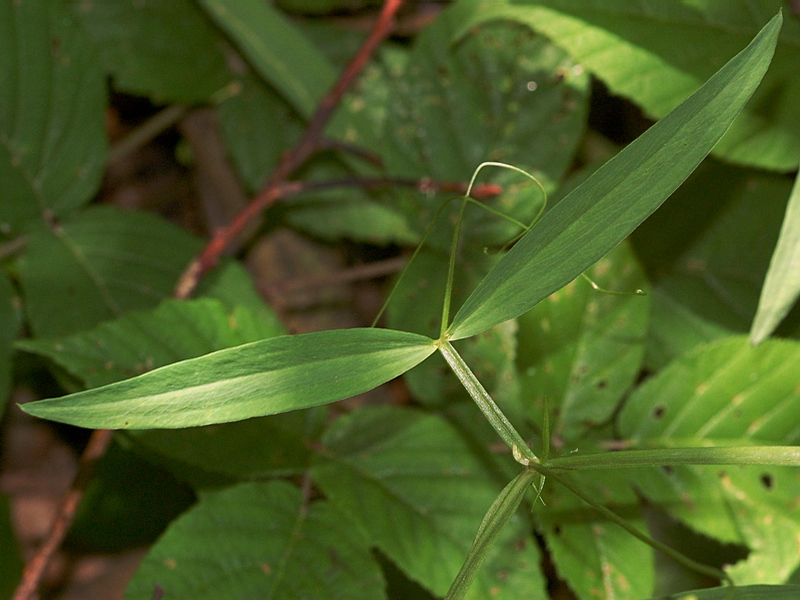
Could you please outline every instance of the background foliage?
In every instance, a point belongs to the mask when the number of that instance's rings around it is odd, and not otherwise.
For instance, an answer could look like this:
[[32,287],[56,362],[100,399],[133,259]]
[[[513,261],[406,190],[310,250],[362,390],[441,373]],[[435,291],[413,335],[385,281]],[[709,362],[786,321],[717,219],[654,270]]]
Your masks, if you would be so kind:
[[[764,338],[797,299],[800,270],[781,263],[775,291],[761,291],[779,235],[789,257],[800,235],[798,213],[786,209],[800,155],[796,98],[799,21],[782,1],[630,2],[462,0],[442,8],[435,20],[384,45],[332,119],[325,135],[380,156],[380,167],[352,153],[334,150],[314,157],[298,175],[309,181],[378,176],[465,182],[481,161],[504,161],[536,175],[549,195],[547,211],[654,120],[668,113],[749,42],[782,6],[785,16],[774,60],[760,88],[708,159],[652,218],[587,273],[603,289],[648,295],[602,295],[580,277],[520,316],[458,343],[458,349],[524,436],[536,445],[548,420],[554,452],[701,445],[797,445],[800,441],[800,323],[796,310],[783,320],[776,339],[753,347],[746,335],[766,298],[784,297]],[[0,280],[0,392],[6,397],[15,383],[36,387],[47,368],[65,393],[97,387],[187,359],[251,342],[255,374],[266,351],[280,356],[285,325],[257,292],[242,264],[256,253],[256,241],[216,268],[190,301],[170,300],[177,277],[203,245],[199,237],[161,215],[96,202],[110,158],[104,118],[123,94],[154,104],[212,108],[226,154],[246,192],[256,193],[294,141],[362,37],[346,20],[311,16],[368,12],[377,4],[366,0],[288,1],[34,0],[0,6],[0,227],[3,267]],[[517,467],[438,356],[408,373],[400,405],[317,407],[208,427],[121,432],[95,483],[95,498],[111,497],[124,509],[112,514],[91,496],[73,531],[74,543],[90,547],[152,545],[125,597],[151,599],[158,584],[170,597],[430,598],[444,596],[462,564],[484,514]],[[686,467],[577,472],[571,481],[634,525],[718,564],[740,585],[797,582],[800,476],[787,467]],[[644,599],[712,584],[668,562],[556,484],[547,483],[539,503],[529,499],[502,532],[469,593],[468,598],[546,598],[568,589],[576,598]],[[258,237],[286,227],[365,256],[404,252],[419,243],[446,195],[396,185],[371,190],[367,186],[302,195],[268,211]],[[451,203],[398,286],[385,320],[388,327],[435,337],[438,333],[455,203]],[[499,260],[519,225],[470,205],[457,258],[453,306],[457,308]],[[346,374],[357,365],[381,383],[434,352],[422,337],[377,331],[374,346],[341,367]],[[487,169],[481,179],[504,186],[486,205],[526,224],[544,207],[540,188],[513,172]],[[15,580],[20,567],[5,496],[0,501],[0,582]],[[279,373],[314,379],[319,348],[347,342],[347,331],[322,334],[308,345],[308,361]],[[150,478],[170,503],[126,489],[124,477]],[[379,372],[377,355],[391,352],[400,367]],[[609,127],[602,114],[610,105],[618,122]],[[121,534],[144,520],[139,536]]]

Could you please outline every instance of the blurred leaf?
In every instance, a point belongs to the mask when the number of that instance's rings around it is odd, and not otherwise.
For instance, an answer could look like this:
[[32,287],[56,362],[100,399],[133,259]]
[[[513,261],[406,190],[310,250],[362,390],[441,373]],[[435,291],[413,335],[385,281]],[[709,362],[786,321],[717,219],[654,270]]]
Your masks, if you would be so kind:
[[3,550],[0,554],[0,600],[10,599],[19,582],[24,565],[21,557],[11,521],[10,508],[6,495],[0,494],[0,546]]
[[449,329],[452,340],[467,337],[505,320],[518,316],[570,281],[597,261],[632,231],[666,199],[695,168],[725,131],[758,84],[770,61],[782,20],[778,14],[761,32],[748,47],[735,57],[688,99],[613,158],[549,212],[512,249],[475,290],[456,315]]
[[[313,478],[331,501],[358,521],[375,545],[409,576],[436,594],[445,593],[465,560],[483,516],[494,500],[499,486],[485,474],[480,460],[472,454],[454,429],[438,418],[413,411],[389,407],[377,407],[360,410],[336,421],[323,438],[324,448],[312,470]],[[518,513],[503,532],[466,598],[546,598],[536,545]]]
[[[488,2],[472,2],[474,14],[462,22],[462,32],[487,19],[507,18],[530,25],[567,50],[574,59],[604,81],[613,93],[630,98],[641,106],[647,115],[659,119],[692,93],[739,48],[755,35],[760,27],[785,4],[780,0],[768,0],[757,3],[696,0],[689,2],[653,2],[622,0],[609,0],[599,3],[588,0],[543,0],[513,2],[492,0]],[[800,160],[800,114],[793,99],[800,95],[800,80],[795,66],[800,58],[797,48],[800,37],[800,22],[795,18],[787,18],[772,66],[762,85],[713,151],[728,160],[755,166],[783,170],[795,168]]]
[[[580,600],[605,598],[638,600],[652,593],[654,584],[653,553],[652,549],[594,510],[567,490],[555,483],[546,483],[543,496],[544,504],[536,508],[535,514],[538,527],[545,539],[556,569]],[[646,528],[639,506],[639,500],[618,471],[609,470],[601,472],[585,472],[574,474],[575,484],[601,504],[605,505],[646,533]]]
[[302,122],[286,101],[281,98],[266,84],[251,74],[237,79],[235,92],[218,105],[218,110],[222,129],[229,154],[245,184],[252,193],[258,191],[277,164],[283,152],[303,134]]
[[157,586],[166,591],[170,599],[204,600],[268,598],[298,598],[326,600],[378,600],[385,598],[383,578],[359,528],[346,516],[326,501],[307,502],[296,488],[285,482],[275,481],[267,483],[245,483],[203,498],[196,506],[174,522],[151,550],[128,586],[125,596],[126,600],[146,600],[152,597]]
[[[750,445],[755,442],[774,444],[795,445],[800,441],[800,374],[796,368],[800,361],[800,342],[770,341],[753,349],[743,335],[724,339],[700,348],[678,359],[635,391],[620,413],[619,424],[621,434],[641,447]],[[738,583],[763,582],[782,583],[800,563],[800,556],[793,549],[800,534],[800,517],[796,508],[796,499],[800,493],[800,482],[794,469],[764,466],[676,467],[637,470],[630,481],[654,503],[697,530],[722,541],[743,544],[752,549],[747,559],[730,568],[730,573]]]
[[32,415],[84,427],[118,429],[178,428],[228,422],[326,404],[365,392],[400,375],[432,354],[436,349],[431,339],[413,334],[383,329],[346,329],[270,338],[166,366],[131,379],[63,397],[26,404],[23,409]]
[[[694,238],[684,238],[685,244],[678,247],[680,254],[667,250],[667,257],[652,262],[645,256],[656,279],[656,288],[672,298],[679,299],[681,304],[706,321],[725,328],[743,332],[749,329],[755,313],[762,284],[786,208],[786,202],[792,184],[783,176],[727,167],[717,167],[707,171],[691,195],[682,196],[671,212],[660,215],[636,239],[637,246],[651,256],[664,246],[656,239],[647,240],[650,233],[658,227],[661,232],[681,230],[684,223],[697,221],[701,224],[691,226],[698,232]],[[703,188],[722,178],[724,182],[718,191],[706,191],[706,201],[698,200]],[[710,203],[710,214],[702,214]]]
[[800,174],[792,190],[786,210],[781,230],[762,289],[755,319],[752,325],[750,335],[752,344],[758,344],[771,334],[795,302],[800,294]]
[[12,359],[13,349],[12,344],[18,332],[20,323],[19,312],[17,305],[18,301],[15,289],[5,272],[0,272],[0,419],[5,411],[6,401],[12,385]]
[[273,324],[260,321],[246,309],[227,310],[219,300],[199,299],[189,301],[167,300],[153,310],[129,312],[119,319],[101,324],[93,329],[55,340],[41,339],[25,340],[18,343],[18,347],[48,357],[93,388],[132,377],[175,362],[281,334],[282,330]]
[[[506,23],[493,24],[472,33],[457,44],[452,44],[453,31],[460,25],[461,13],[458,5],[444,12],[415,41],[403,76],[393,81],[384,131],[386,169],[389,174],[414,178],[430,177],[442,181],[466,181],[483,161],[500,161],[512,164],[537,176],[547,188],[562,177],[572,160],[585,126],[589,80],[572,69],[574,65],[555,45],[524,28]],[[490,202],[494,209],[528,223],[535,215],[542,199],[540,191],[518,174],[492,168],[483,174],[511,191]],[[464,224],[468,235],[486,245],[504,243],[520,229],[470,207]],[[416,195],[401,202],[409,220],[424,232],[444,196]],[[450,228],[446,227],[441,235],[434,232],[431,242],[441,248],[440,236],[449,242]],[[527,193],[518,193],[515,188],[523,188]]]
[[333,13],[345,13],[351,11],[358,11],[370,6],[379,7],[382,0],[277,0],[276,4],[285,10],[307,14],[322,15]]
[[336,80],[336,72],[328,61],[291,21],[267,3],[257,0],[240,0],[234,3],[221,0],[198,0],[216,23],[229,34],[263,80],[275,88],[302,117],[308,118],[312,115],[319,101]]
[[698,346],[735,333],[698,315],[690,308],[662,289],[654,288],[651,294],[652,306],[649,331],[647,335],[644,366],[651,371],[658,371],[674,359]]
[[200,243],[183,230],[151,214],[135,212],[124,212],[108,206],[92,208],[65,222],[48,228],[43,227],[31,233],[26,250],[17,263],[28,318],[35,335],[43,337],[56,337],[89,328],[103,321],[121,316],[125,311],[152,307],[171,293],[180,274],[200,247]]
[[4,234],[17,233],[30,225],[65,213],[87,202],[98,186],[105,165],[106,145],[103,116],[105,108],[105,85],[93,46],[64,11],[62,2],[33,0],[22,3],[6,2],[0,6],[0,146],[0,230]]
[[191,489],[175,480],[170,474],[132,453],[122,450],[117,444],[113,444],[100,463],[80,503],[75,520],[70,528],[67,544],[85,551],[102,552],[115,552],[153,542],[163,531],[172,520],[194,503],[195,498]]
[[649,298],[632,294],[646,285],[644,276],[627,245],[617,247],[586,273],[601,288],[629,295],[615,295],[594,291],[588,281],[577,279],[519,318],[517,367],[520,373],[521,399],[526,405],[526,417],[540,425],[545,408],[549,409],[552,434],[570,444],[584,435],[587,429],[607,421],[639,373],[648,321]]
[[220,37],[193,0],[93,0],[89,2],[73,2],[73,12],[82,23],[101,51],[106,69],[112,74],[116,88],[126,92],[149,97],[158,103],[202,103],[228,83],[230,76],[223,54]]

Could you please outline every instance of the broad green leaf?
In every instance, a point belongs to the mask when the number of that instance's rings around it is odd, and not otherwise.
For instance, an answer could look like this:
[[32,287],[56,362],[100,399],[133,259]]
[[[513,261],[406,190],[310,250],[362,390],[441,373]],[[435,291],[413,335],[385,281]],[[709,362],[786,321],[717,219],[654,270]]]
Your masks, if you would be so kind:
[[229,34],[259,75],[282,95],[301,116],[308,118],[313,114],[318,102],[333,84],[337,74],[329,62],[291,21],[267,3],[257,0],[240,0],[233,3],[221,0],[198,0],[216,23]]
[[[555,483],[546,482],[543,498],[544,504],[536,508],[537,527],[544,537],[552,559],[559,574],[581,600],[600,598],[638,600],[653,592],[654,578],[652,549],[594,510],[567,490]],[[607,471],[602,473],[586,472],[575,474],[575,485],[646,533],[646,528],[639,507],[639,500],[619,472]]]
[[[796,367],[800,362],[800,343],[772,340],[753,349],[744,335],[721,340],[684,355],[636,390],[620,413],[619,426],[622,435],[641,447],[732,446],[757,443],[795,445],[800,441],[800,376]],[[800,488],[796,469],[764,466],[641,468],[630,480],[651,501],[697,530],[725,542],[745,545],[752,549],[747,559],[730,568],[730,573],[738,583],[767,582],[781,584],[800,563],[800,555],[794,550],[800,531],[800,519],[795,504]]]
[[721,587],[710,589],[704,589],[678,593],[652,600],[794,600],[800,596],[800,586],[790,585],[781,586],[751,585],[752,586]]
[[[372,542],[405,573],[435,594],[445,594],[467,556],[485,512],[489,509],[501,486],[486,474],[481,461],[471,453],[463,439],[443,420],[417,412],[389,407],[378,407],[360,410],[336,421],[323,438],[324,448],[312,470],[314,480],[334,504],[357,520]],[[536,544],[517,513],[502,533],[466,597],[472,599],[491,597],[501,599],[546,598]]]
[[467,337],[503,321],[520,315],[595,263],[634,229],[672,193],[706,155],[726,130],[758,84],[770,61],[782,20],[778,14],[750,44],[689,98],[607,163],[545,215],[533,229],[523,237],[476,289],[457,314],[449,330],[452,340]]
[[23,410],[35,416],[91,428],[124,429],[177,428],[228,422],[326,404],[365,392],[400,375],[422,361],[435,351],[433,341],[423,336],[385,329],[345,329],[290,336],[280,336],[220,351],[160,368],[131,379],[64,397],[26,404]]
[[14,531],[12,526],[9,501],[5,495],[0,494],[0,548],[4,548],[0,555],[0,599],[5,600],[11,597],[21,577],[23,565]]
[[[475,2],[473,18],[463,20],[464,31],[485,19],[505,17],[525,23],[552,39],[608,86],[613,93],[630,98],[642,107],[647,116],[659,119],[695,90],[739,48],[758,32],[760,26],[786,4],[780,0],[763,0],[755,4],[744,1],[693,0],[685,2],[650,2],[639,0],[609,0],[599,3],[588,0],[524,0],[512,3],[501,0]],[[793,100],[800,92],[800,80],[795,66],[799,58],[800,21],[789,17],[782,33],[773,64],[762,85],[713,152],[728,160],[755,166],[783,170],[794,169],[800,160],[799,113]]]
[[71,2],[74,14],[81,22],[100,50],[105,67],[111,73],[116,88],[133,94],[148,96],[158,103],[196,103],[205,101],[229,82],[231,76],[226,64],[222,39],[193,0],[93,0],[89,2]]
[[758,344],[768,337],[786,315],[800,294],[800,176],[797,176],[790,196],[778,241],[774,251],[762,290],[755,319],[752,325],[750,335],[751,343]]
[[698,346],[732,334],[733,332],[698,315],[690,308],[665,291],[655,287],[651,293],[652,306],[649,331],[647,335],[644,364],[651,371],[660,370],[672,360]]
[[25,253],[18,260],[17,265],[29,323],[37,336],[56,337],[91,327],[103,321],[118,317],[128,310],[152,307],[171,293],[180,274],[200,247],[200,243],[184,231],[151,214],[121,211],[111,207],[95,207],[55,227],[42,227],[30,234]]
[[227,150],[243,181],[251,192],[258,191],[277,164],[283,152],[300,138],[303,131],[303,123],[287,102],[277,95],[269,86],[253,75],[248,75],[237,79],[234,93],[227,97],[217,108]]
[[382,600],[385,596],[383,578],[360,529],[343,513],[324,500],[308,502],[298,489],[285,482],[276,481],[265,483],[245,483],[203,498],[196,506],[174,522],[148,554],[126,590],[125,600],[149,600],[158,588],[165,590],[169,598],[176,600],[249,600],[255,598],[302,598],[310,600]]
[[[462,20],[458,4],[445,11],[416,39],[403,75],[393,82],[384,128],[386,169],[390,174],[416,178],[430,177],[443,181],[467,181],[477,166],[486,161],[508,162],[537,176],[548,189],[553,187],[570,165],[585,126],[588,95],[588,79],[561,50],[524,27],[508,23],[496,23],[473,32],[455,45],[451,36]],[[481,177],[502,184],[507,193],[487,202],[496,210],[527,223],[537,214],[542,201],[541,191],[518,174],[496,168],[486,170]],[[501,245],[520,232],[520,228],[470,207],[465,220],[465,232],[476,244]],[[446,195],[406,195],[398,204],[420,231],[424,231]],[[431,242],[438,247],[448,247],[451,232],[450,219],[443,219],[447,225],[434,232]]]
[[11,388],[12,380],[12,343],[17,334],[20,324],[19,311],[15,305],[17,297],[11,282],[5,272],[0,272],[0,419],[5,411],[7,397]]
[[520,380],[520,398],[526,408],[526,417],[541,426],[544,410],[549,410],[551,432],[569,445],[584,435],[587,429],[607,421],[639,373],[648,321],[650,298],[633,294],[636,290],[646,287],[644,276],[627,245],[617,247],[586,273],[600,288],[628,295],[609,294],[594,290],[587,280],[577,279],[519,318],[517,364]]
[[[791,182],[784,176],[757,172],[753,170],[718,166],[708,170],[690,194],[681,197],[671,211],[661,215],[657,214],[640,235],[636,235],[636,246],[641,249],[649,271],[654,275],[656,290],[675,299],[704,320],[724,328],[745,332],[750,328],[757,307],[759,295],[786,209],[786,201],[791,189]],[[695,236],[684,234],[677,247],[665,240],[647,239],[655,229],[662,232],[682,230],[689,220]],[[719,190],[706,190],[719,178],[724,178]],[[665,252],[662,258],[654,257],[661,249]],[[700,194],[707,194],[705,201],[699,198]]]
[[103,323],[92,329],[58,339],[32,339],[18,342],[16,347],[48,357],[92,388],[129,378],[166,365],[219,350],[283,334],[282,328],[274,323],[260,321],[253,313],[245,309],[228,310],[219,300],[205,298],[189,301],[167,300],[153,310],[129,312],[119,319]]
[[[124,379],[162,366],[241,344],[279,335],[284,331],[273,315],[272,319],[258,318],[254,312],[241,307],[228,309],[217,300],[200,299],[188,301],[167,300],[152,311],[129,312],[120,319],[102,324],[93,329],[60,339],[34,339],[20,342],[17,347],[47,357],[79,379],[90,388]],[[140,451],[153,455],[183,479],[198,487],[228,481],[232,478],[250,478],[297,473],[307,466],[310,454],[306,442],[318,434],[323,413],[296,412],[201,428],[131,432],[131,440]],[[225,276],[225,282],[236,286],[235,278]]]
[[32,0],[24,2],[4,2],[0,8],[0,228],[4,234],[18,233],[34,222],[51,219],[87,202],[96,189],[103,172],[106,150],[104,125],[105,87],[102,71],[98,68],[96,53],[90,42],[65,12],[64,3],[44,0]]

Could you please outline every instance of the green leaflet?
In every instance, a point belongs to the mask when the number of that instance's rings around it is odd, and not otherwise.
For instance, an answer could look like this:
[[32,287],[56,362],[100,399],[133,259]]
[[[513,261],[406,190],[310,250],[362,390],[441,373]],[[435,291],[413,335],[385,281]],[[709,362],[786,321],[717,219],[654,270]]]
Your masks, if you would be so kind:
[[[603,590],[599,597],[620,600],[638,600],[652,593],[654,583],[653,550],[585,503],[559,484],[546,480],[542,505],[536,507],[535,516],[537,528],[544,538],[557,571],[579,598],[586,600],[598,598],[598,590]],[[599,503],[611,508],[639,530],[645,532],[646,526],[639,503],[633,490],[625,484],[624,476],[618,471],[575,473],[574,483]]]
[[313,114],[318,102],[335,80],[336,74],[331,64],[289,20],[267,3],[257,0],[241,0],[234,2],[219,0],[200,0],[201,4],[218,25],[230,35],[261,77],[281,93],[300,114],[308,118]]
[[[643,447],[746,446],[755,443],[796,445],[800,439],[800,390],[797,366],[800,362],[800,342],[770,341],[753,348],[744,335],[722,339],[684,355],[636,390],[620,413],[619,426],[621,435]],[[737,583],[781,583],[800,565],[800,556],[791,549],[800,535],[800,518],[794,502],[800,492],[796,468],[761,465],[746,466],[676,466],[668,469],[654,468],[635,470],[630,480],[648,499],[698,531],[725,542],[742,544],[752,548],[747,559],[729,568],[729,573]]]
[[157,104],[175,103],[198,104],[205,102],[232,79],[226,63],[222,37],[193,0],[171,0],[167,2],[132,0],[93,0],[89,2],[68,2],[76,19],[80,21],[100,51],[104,66],[111,75],[116,89],[149,97]]
[[790,196],[779,238],[766,277],[762,290],[755,319],[751,327],[750,338],[752,343],[757,344],[764,340],[775,328],[786,315],[800,294],[800,175],[798,175]]
[[[460,433],[440,417],[410,410],[384,406],[363,408],[335,421],[323,437],[324,448],[318,455],[311,472],[314,481],[335,505],[359,523],[374,545],[412,579],[437,595],[445,594],[468,556],[483,517],[497,496],[497,482],[487,474],[485,464],[469,447]],[[521,512],[509,516],[510,522],[500,533],[466,596],[468,600],[491,598],[499,600],[545,600],[546,594],[538,547]]]
[[[121,318],[64,338],[26,340],[16,343],[18,348],[47,357],[79,379],[88,387],[96,387],[128,378],[159,367],[219,350],[279,335],[284,332],[275,315],[256,298],[250,302],[254,311],[239,304],[230,309],[217,299],[202,298],[191,300],[166,300],[153,310],[128,312]],[[310,452],[306,441],[316,436],[325,418],[324,411],[300,411],[213,426],[168,430],[135,431],[129,439],[139,448],[153,453],[182,479],[198,487],[234,478],[249,478],[300,472],[307,466]],[[221,271],[222,285],[217,291],[232,292],[241,303],[247,302],[249,277],[229,268]]]
[[668,197],[702,160],[727,129],[753,92],[770,62],[782,21],[781,15],[776,15],[748,47],[735,57],[694,94],[617,155],[551,210],[526,236],[521,239],[475,290],[458,312],[448,330],[450,339],[462,339],[521,314],[586,270],[632,231]]
[[183,230],[152,214],[120,210],[109,206],[95,206],[54,228],[40,227],[28,236],[28,246],[17,262],[21,286],[26,299],[26,312],[32,329],[37,336],[54,337],[70,334],[120,316],[127,310],[149,308],[170,294],[180,274],[201,244]]
[[22,3],[7,2],[0,4],[0,183],[0,225],[4,234],[21,231],[42,220],[48,212],[57,217],[84,204],[94,192],[102,175],[106,156],[106,143],[103,118],[105,107],[105,84],[102,71],[98,66],[96,52],[82,30],[65,14],[64,3],[36,0]]
[[[466,2],[473,14],[462,20],[462,32],[488,19],[506,18],[526,24],[550,38],[607,85],[614,94],[626,97],[637,103],[647,115],[658,120],[692,92],[758,31],[759,26],[787,4],[781,0],[721,2],[717,0],[666,1],[654,2],[643,0],[530,0],[474,0]],[[799,58],[800,20],[787,18],[773,62],[760,87],[712,152],[729,161],[783,171],[795,168],[800,160],[800,115],[795,99],[800,92],[800,80],[796,66]]]
[[17,343],[18,348],[47,357],[77,377],[88,387],[94,388],[129,378],[166,365],[227,348],[279,335],[285,332],[280,324],[257,318],[254,312],[242,307],[229,309],[219,300],[207,298],[186,301],[171,299],[166,300],[153,310],[129,312],[117,320],[105,322],[92,329],[82,331],[64,338],[23,340]]
[[240,484],[204,498],[193,508],[173,523],[148,554],[126,590],[125,599],[142,600],[151,598],[157,585],[173,600],[202,600],[268,598],[303,598],[309,600],[381,600],[385,598],[383,577],[364,536],[349,518],[324,499],[308,503],[298,489],[283,481]]
[[280,336],[224,350],[170,365],[131,379],[64,397],[28,404],[23,407],[31,415],[85,427],[115,429],[177,428],[227,422],[325,404],[367,391],[405,372],[435,352],[434,342],[425,336],[383,329],[348,329],[327,331],[293,336]]
[[520,317],[516,363],[520,379],[520,399],[524,404],[527,419],[540,425],[546,405],[551,417],[551,431],[568,445],[586,435],[586,430],[607,421],[640,372],[645,336],[647,331],[650,297],[635,295],[635,290],[646,287],[646,279],[626,242],[614,249],[587,273],[596,284],[607,290],[626,293],[622,295],[601,293],[592,289],[590,283],[581,278],[572,282]]

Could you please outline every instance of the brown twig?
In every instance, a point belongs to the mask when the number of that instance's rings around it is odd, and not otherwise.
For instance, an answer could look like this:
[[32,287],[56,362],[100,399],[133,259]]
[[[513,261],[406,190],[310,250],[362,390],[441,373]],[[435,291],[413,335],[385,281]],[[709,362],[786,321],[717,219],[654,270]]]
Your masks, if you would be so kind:
[[28,600],[35,595],[47,567],[53,555],[61,543],[74,519],[77,508],[93,475],[99,461],[105,453],[113,437],[113,432],[109,430],[96,430],[92,434],[87,445],[82,454],[78,466],[78,470],[71,486],[63,498],[55,517],[47,538],[32,559],[26,565],[20,583],[11,600]]
[[188,298],[194,291],[202,276],[215,265],[224,249],[237,237],[247,224],[267,207],[282,197],[281,189],[290,175],[320,148],[325,127],[345,93],[351,86],[378,46],[388,35],[391,30],[394,16],[403,0],[385,0],[383,7],[368,37],[332,88],[321,100],[302,138],[281,160],[265,186],[246,208],[235,217],[229,225],[215,233],[200,255],[193,260],[180,278],[174,294],[178,298]]
[[280,281],[270,284],[258,285],[259,291],[268,298],[282,297],[288,294],[316,289],[324,287],[382,277],[395,273],[401,269],[407,263],[407,258],[402,256],[351,267],[314,277],[291,279]]

